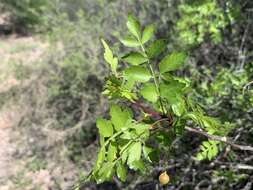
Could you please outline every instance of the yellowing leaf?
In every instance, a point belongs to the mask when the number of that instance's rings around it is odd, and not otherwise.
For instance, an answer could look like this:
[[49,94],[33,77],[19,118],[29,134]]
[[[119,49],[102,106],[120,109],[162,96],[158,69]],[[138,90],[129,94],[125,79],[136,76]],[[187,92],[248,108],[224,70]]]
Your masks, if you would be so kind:
[[113,58],[113,54],[110,48],[106,42],[103,39],[101,40],[105,50],[104,54],[104,58],[106,61],[106,62],[110,64],[112,72],[115,74],[117,73],[116,69],[117,71],[118,59],[114,57]]

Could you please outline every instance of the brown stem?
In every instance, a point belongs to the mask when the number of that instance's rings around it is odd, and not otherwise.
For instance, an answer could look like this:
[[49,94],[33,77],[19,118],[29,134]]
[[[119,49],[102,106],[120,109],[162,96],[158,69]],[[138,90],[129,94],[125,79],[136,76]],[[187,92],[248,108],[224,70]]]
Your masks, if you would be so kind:
[[[214,135],[211,135],[199,129],[197,129],[189,127],[185,127],[186,130],[193,133],[199,134],[208,138],[209,139],[219,141],[229,145],[240,150],[249,151],[253,151],[253,147],[249,146],[241,145],[236,144],[228,140],[227,137],[223,137]],[[152,125],[151,130],[155,129],[155,125],[163,121],[168,121],[169,123],[169,125],[171,125],[173,121],[171,114],[169,114],[167,118],[162,117],[160,113],[157,112],[150,109],[150,108],[143,106],[141,103],[137,102],[131,103],[136,106],[140,109],[142,110],[156,120],[156,122]]]
[[205,132],[198,129],[193,128],[189,127],[185,127],[186,130],[193,133],[199,134],[206,137],[211,140],[219,141],[229,145],[240,150],[249,151],[253,151],[253,147],[249,146],[239,145],[232,142],[227,139],[227,137],[222,137],[214,135],[211,135]]
[[139,102],[135,101],[137,102],[131,102],[132,106],[136,107],[146,113],[150,115],[150,117],[151,117],[156,120],[158,120],[162,118],[161,114],[151,109],[150,108],[143,105]]

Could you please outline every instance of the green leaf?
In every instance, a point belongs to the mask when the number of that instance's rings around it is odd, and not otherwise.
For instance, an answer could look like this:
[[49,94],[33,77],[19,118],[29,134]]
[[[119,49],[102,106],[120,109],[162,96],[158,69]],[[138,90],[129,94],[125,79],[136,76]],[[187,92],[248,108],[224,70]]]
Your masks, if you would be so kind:
[[100,183],[101,183],[108,180],[108,181],[111,180],[112,177],[114,172],[114,164],[112,162],[108,162],[106,163],[105,163],[99,171],[98,173],[98,177],[97,182]]
[[124,182],[126,181],[127,174],[127,170],[122,162],[118,162],[117,164],[117,168],[116,169],[117,175],[120,180]]
[[139,66],[132,66],[128,68],[127,68],[124,73],[126,78],[127,79],[132,81],[141,82],[146,82],[150,80],[151,76],[151,75],[148,70],[147,68]]
[[98,118],[96,122],[96,124],[99,130],[99,134],[104,137],[108,137],[112,136],[113,132],[113,127],[111,121],[106,120],[101,118]]
[[158,94],[157,94],[155,85],[150,83],[146,83],[148,84],[144,84],[143,88],[140,90],[140,94],[147,100],[154,103],[158,100]]
[[172,54],[168,55],[163,59],[162,60],[159,65],[160,72],[163,73],[176,70],[177,69],[184,63],[187,57],[188,56],[184,53],[180,52],[173,52]]
[[133,169],[133,166],[131,164],[135,161],[139,161],[141,157],[141,155],[142,147],[141,142],[134,142],[136,143],[132,144],[128,151],[129,156],[128,157],[127,163],[130,168]]
[[209,159],[210,160],[214,158],[218,153],[218,146],[220,142],[216,141],[212,141],[210,140],[208,141],[204,141],[200,147],[200,149],[201,149],[199,153],[198,153],[196,158],[199,160]]
[[118,60],[118,59],[113,57],[113,54],[110,48],[106,42],[103,39],[101,40],[105,50],[104,54],[104,58],[106,61],[106,62],[110,64],[112,72],[115,74],[117,73],[116,68],[117,70]]
[[182,97],[182,90],[179,85],[179,83],[173,82],[174,83],[165,84],[161,84],[160,87],[161,97],[167,100],[170,105],[175,104],[180,101],[181,101]]
[[130,63],[132,65],[139,65],[148,61],[149,60],[140,53],[138,52],[132,52],[128,54],[123,57],[122,59],[128,63]]
[[158,156],[156,155],[158,155],[156,151],[155,149],[154,151],[154,149],[147,146],[143,146],[143,150],[144,158],[150,162],[153,163],[151,162],[159,160],[157,158]]
[[141,45],[137,40],[132,37],[126,37],[122,39],[120,39],[121,43],[127,47],[137,47]]
[[117,156],[116,157],[117,151],[117,144],[115,142],[111,142],[109,146],[107,157],[107,159],[110,163],[111,162],[115,160]]
[[166,46],[166,40],[162,39],[158,39],[160,40],[156,40],[153,42],[148,46],[146,52],[147,50],[147,54],[149,58],[153,58],[158,56],[165,50]]
[[142,42],[143,44],[150,40],[154,34],[155,28],[154,24],[149,24],[151,25],[147,25],[144,30],[143,33],[142,38]]
[[145,170],[145,164],[141,161],[139,160],[137,161],[138,160],[134,161],[131,163],[131,169],[135,170],[136,172],[138,170],[142,172]]
[[102,147],[99,152],[98,155],[96,163],[96,168],[100,168],[101,164],[104,162],[105,156],[105,147]]
[[142,38],[141,37],[141,28],[140,24],[136,18],[131,14],[128,15],[127,27],[130,33],[131,33],[138,39]]
[[173,111],[173,113],[174,113],[178,116],[180,117],[181,116],[186,112],[186,108],[185,103],[182,98],[181,100],[180,98],[180,101],[179,101],[174,104],[173,103],[171,107]]
[[172,139],[169,133],[167,132],[161,131],[157,133],[155,137],[155,138],[158,142],[158,143],[163,145],[166,146],[170,146],[172,142]]
[[150,134],[149,129],[150,125],[142,123],[141,123],[134,125],[134,128],[138,138],[140,138],[144,140],[147,140],[148,139]]
[[129,131],[125,131],[120,137],[121,139],[125,139],[130,140],[134,138],[137,138],[138,137],[135,131],[133,130]]
[[203,115],[203,113],[199,112],[188,112],[185,116],[186,118],[190,118],[192,120],[201,127],[205,129],[208,133],[209,134],[224,135],[228,134],[227,133],[226,125],[222,125],[217,119]]
[[132,115],[130,111],[127,109],[123,109],[123,110],[117,105],[113,105],[115,104],[111,105],[110,113],[111,117],[111,120],[114,126],[116,131],[120,131],[122,128],[127,127],[127,121],[132,119]]
[[122,154],[121,156],[123,164],[124,162],[125,164],[127,160],[129,155],[128,150],[130,149],[126,149]]

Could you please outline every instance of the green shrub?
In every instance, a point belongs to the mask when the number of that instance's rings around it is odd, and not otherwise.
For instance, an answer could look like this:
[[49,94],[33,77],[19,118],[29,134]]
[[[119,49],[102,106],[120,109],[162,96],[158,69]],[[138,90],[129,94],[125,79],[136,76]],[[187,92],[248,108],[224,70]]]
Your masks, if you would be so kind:
[[[100,143],[101,147],[99,151],[96,163],[92,172],[87,176],[86,180],[94,179],[98,184],[111,179],[116,174],[121,181],[127,181],[128,168],[141,173],[146,173],[149,165],[155,165],[159,160],[159,153],[163,145],[172,149],[175,140],[183,135],[185,131],[188,131],[203,135],[209,139],[203,142],[200,147],[200,151],[196,156],[196,160],[212,159],[218,154],[220,145],[228,140],[225,136],[229,133],[232,128],[228,123],[224,124],[220,123],[218,119],[206,116],[204,112],[197,103],[194,103],[189,95],[191,89],[188,81],[183,78],[177,77],[174,73],[187,61],[187,53],[174,51],[162,58],[162,54],[166,48],[166,39],[150,40],[154,38],[155,28],[153,24],[148,25],[142,28],[139,22],[130,14],[126,23],[129,33],[127,36],[120,39],[121,43],[126,47],[135,49],[121,57],[116,56],[112,51],[106,42],[101,40],[105,50],[104,55],[105,61],[110,65],[111,73],[107,80],[103,94],[107,96],[111,101],[109,119],[98,118],[96,123],[100,136]],[[127,68],[120,68],[118,65],[121,61],[128,64]],[[187,126],[196,126],[191,128]],[[170,181],[166,180],[166,184]]]
[[180,18],[175,25],[175,29],[178,33],[179,42],[184,44],[182,46],[192,46],[200,44],[207,38],[209,38],[215,43],[220,43],[222,40],[222,33],[226,26],[234,22],[236,17],[238,14],[238,6],[233,3],[229,0],[225,2],[227,7],[221,7],[218,2],[219,1],[213,0],[192,0],[188,2],[180,4],[178,8]]
[[37,27],[41,27],[46,21],[46,17],[45,12],[49,11],[50,7],[50,2],[52,1],[46,0],[18,0],[20,1],[12,0],[4,0],[0,3],[2,3],[4,8],[10,13],[11,20],[14,24],[16,28],[20,27],[21,28],[25,28],[30,29],[36,26]]

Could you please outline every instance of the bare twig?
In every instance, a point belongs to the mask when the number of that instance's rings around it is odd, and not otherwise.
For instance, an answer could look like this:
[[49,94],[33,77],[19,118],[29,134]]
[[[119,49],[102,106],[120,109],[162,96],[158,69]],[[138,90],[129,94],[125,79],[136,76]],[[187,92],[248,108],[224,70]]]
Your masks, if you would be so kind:
[[246,53],[246,49],[244,47],[245,42],[248,34],[250,23],[248,23],[244,32],[241,43],[238,53],[238,64],[240,64],[240,70],[242,70],[244,66],[246,57],[245,55]]
[[214,135],[211,135],[201,130],[189,127],[185,127],[185,128],[187,131],[202,135],[203,136],[207,137],[208,139],[222,142],[231,146],[240,150],[249,151],[253,151],[253,147],[249,146],[239,145],[232,142],[227,139],[227,137],[222,137]]
[[[214,135],[211,135],[199,129],[189,127],[185,127],[186,130],[191,132],[199,134],[208,138],[209,139],[219,141],[229,145],[232,147],[236,148],[240,150],[248,151],[252,151],[253,153],[253,147],[249,146],[241,145],[233,143],[235,142],[229,141],[227,137],[223,137]],[[158,113],[144,106],[139,103],[135,102],[134,105],[137,106],[143,110],[143,111],[159,118],[155,123],[156,124],[162,121],[168,121],[170,122],[172,118],[162,118],[162,116]],[[150,128],[153,129],[153,128],[154,127]]]
[[244,94],[248,87],[252,85],[253,83],[253,81],[252,81],[248,83],[243,87],[243,94]]

